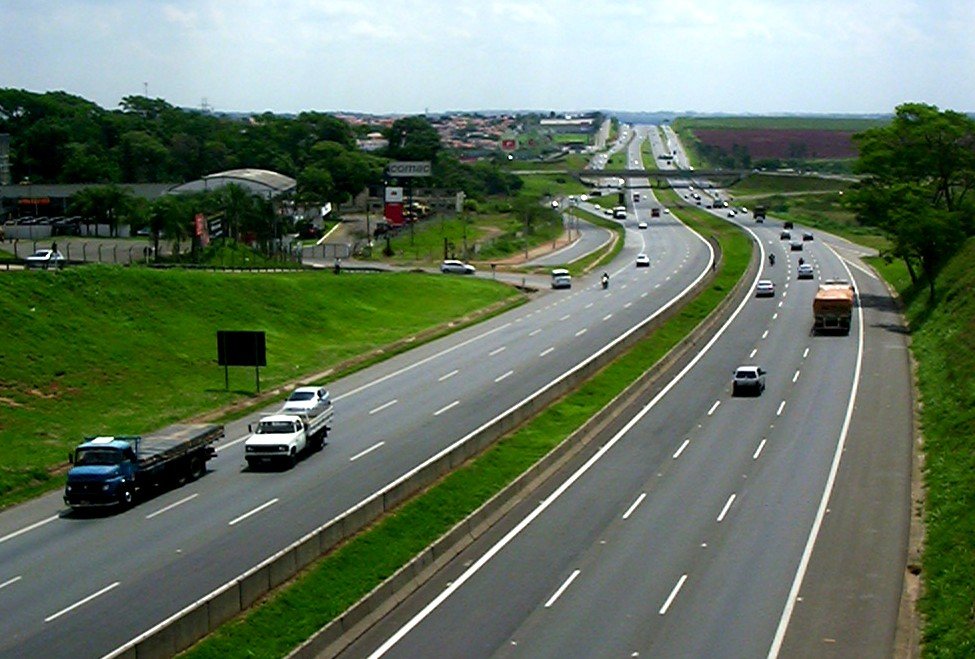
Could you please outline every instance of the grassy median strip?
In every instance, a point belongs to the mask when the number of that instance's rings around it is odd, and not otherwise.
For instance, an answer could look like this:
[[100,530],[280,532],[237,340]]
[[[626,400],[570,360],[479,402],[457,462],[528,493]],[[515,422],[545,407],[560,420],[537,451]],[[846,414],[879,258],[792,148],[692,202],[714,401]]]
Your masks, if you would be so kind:
[[752,243],[734,226],[695,208],[681,213],[683,219],[701,234],[717,238],[725,255],[714,282],[653,334],[644,339],[577,390],[556,403],[490,449],[310,567],[291,584],[270,595],[266,602],[221,628],[185,654],[191,657],[282,657],[344,611],[542,458],[660,359],[715,309],[744,273],[751,257]]

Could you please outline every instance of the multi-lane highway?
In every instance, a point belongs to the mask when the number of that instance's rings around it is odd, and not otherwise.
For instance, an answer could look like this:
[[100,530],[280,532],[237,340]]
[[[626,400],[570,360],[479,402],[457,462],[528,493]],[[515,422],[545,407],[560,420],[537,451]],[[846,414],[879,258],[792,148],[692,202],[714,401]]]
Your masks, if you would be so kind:
[[[748,298],[714,340],[655,397],[628,409],[624,428],[599,440],[600,449],[535,495],[355,643],[343,656],[651,656],[655,657],[890,656],[893,647],[907,539],[912,428],[908,357],[899,318],[883,284],[851,258],[849,244],[820,237],[794,252],[779,237],[779,225],[740,220],[765,253],[775,253],[779,260],[758,275],[776,283],[774,298]],[[829,277],[855,280],[859,302],[850,336],[811,336],[811,303],[818,281]],[[732,369],[744,363],[758,363],[768,371],[766,391],[759,397],[732,397],[730,383]],[[799,256],[816,268],[814,281],[794,278]]]
[[[627,219],[626,247],[611,268],[612,282],[608,291],[598,287],[595,278],[579,278],[570,291],[548,292],[516,310],[330,384],[336,406],[335,430],[326,449],[285,472],[253,473],[244,469],[243,440],[249,418],[228,425],[228,435],[205,478],[161,495],[119,515],[93,516],[67,515],[56,493],[0,514],[0,656],[99,656],[110,652],[366,498],[558,378],[665,307],[710,269],[712,254],[707,242],[677,223],[662,224],[651,231],[636,231],[636,214]],[[633,256],[642,250],[653,254],[651,268],[635,269]]]

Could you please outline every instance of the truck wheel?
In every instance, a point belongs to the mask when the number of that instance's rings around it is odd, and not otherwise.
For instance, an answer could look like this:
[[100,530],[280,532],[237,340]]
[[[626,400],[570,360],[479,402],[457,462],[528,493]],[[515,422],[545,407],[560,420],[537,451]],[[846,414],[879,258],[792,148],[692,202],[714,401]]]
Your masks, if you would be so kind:
[[194,480],[201,478],[205,472],[205,463],[200,455],[195,455],[190,459],[189,468],[189,479]]
[[125,485],[121,490],[119,496],[119,505],[124,508],[128,508],[132,506],[134,499],[134,495],[131,487]]
[[297,453],[293,447],[289,456],[289,467],[292,468],[297,464]]

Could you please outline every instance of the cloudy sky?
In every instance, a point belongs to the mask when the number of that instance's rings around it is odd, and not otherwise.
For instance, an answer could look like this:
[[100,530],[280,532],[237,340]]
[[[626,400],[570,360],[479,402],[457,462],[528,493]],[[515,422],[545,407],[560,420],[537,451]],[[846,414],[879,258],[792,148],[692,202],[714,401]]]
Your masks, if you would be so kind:
[[214,110],[294,112],[304,110],[410,113],[486,109],[676,111],[751,113],[886,113],[902,102],[919,101],[961,111],[975,111],[975,40],[971,36],[975,12],[974,0],[700,0],[696,1],[488,0],[0,0],[0,86],[42,91],[64,90],[113,109],[123,96],[147,93],[179,106],[200,106],[204,99]]

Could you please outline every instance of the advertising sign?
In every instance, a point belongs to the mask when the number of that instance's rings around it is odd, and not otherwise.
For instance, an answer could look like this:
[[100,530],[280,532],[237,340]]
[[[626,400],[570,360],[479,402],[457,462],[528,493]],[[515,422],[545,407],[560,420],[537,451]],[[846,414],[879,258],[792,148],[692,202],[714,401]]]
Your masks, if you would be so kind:
[[432,168],[430,161],[398,161],[387,164],[387,174],[392,177],[427,177],[431,176]]

